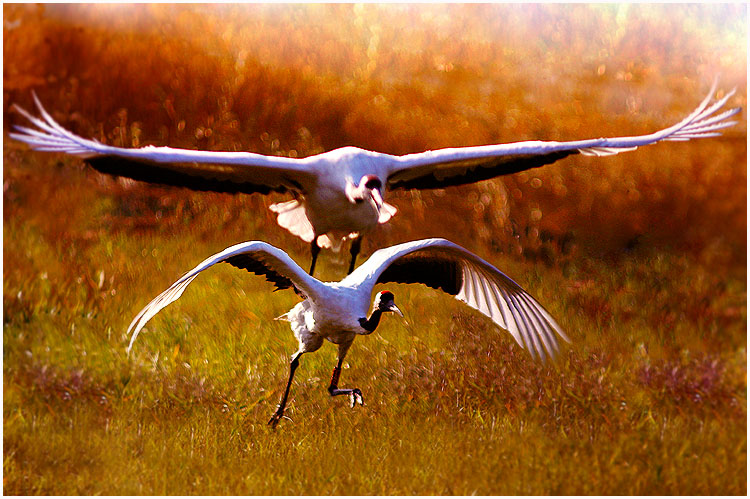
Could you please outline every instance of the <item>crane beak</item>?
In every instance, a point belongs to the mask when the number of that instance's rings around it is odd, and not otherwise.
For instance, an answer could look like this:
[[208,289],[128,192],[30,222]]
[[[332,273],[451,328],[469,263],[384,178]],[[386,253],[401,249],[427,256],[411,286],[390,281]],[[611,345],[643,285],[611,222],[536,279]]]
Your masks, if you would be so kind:
[[381,194],[379,189],[371,189],[370,192],[372,197],[378,208],[379,209],[383,206],[384,202]]
[[396,303],[392,303],[388,306],[388,310],[392,312],[396,313],[403,318],[405,316],[404,315],[401,311],[395,304]]

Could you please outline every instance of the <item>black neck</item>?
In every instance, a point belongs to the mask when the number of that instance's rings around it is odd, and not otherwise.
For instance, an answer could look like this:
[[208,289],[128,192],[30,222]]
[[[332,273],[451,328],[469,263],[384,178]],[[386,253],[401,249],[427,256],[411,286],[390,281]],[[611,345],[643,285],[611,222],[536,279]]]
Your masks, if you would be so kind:
[[366,319],[361,317],[359,320],[360,325],[366,330],[371,333],[377,328],[382,314],[382,310],[376,308],[372,313],[370,317]]

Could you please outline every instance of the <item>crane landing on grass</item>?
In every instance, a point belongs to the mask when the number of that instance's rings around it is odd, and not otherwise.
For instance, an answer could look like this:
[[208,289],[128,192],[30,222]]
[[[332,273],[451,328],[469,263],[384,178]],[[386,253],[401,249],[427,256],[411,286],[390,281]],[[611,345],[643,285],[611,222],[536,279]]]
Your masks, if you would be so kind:
[[278,214],[278,224],[310,244],[312,257],[309,274],[313,274],[320,246],[337,250],[344,239],[352,239],[349,273],[354,269],[363,234],[390,220],[398,210],[384,201],[388,191],[396,189],[432,189],[467,184],[550,164],[573,154],[606,156],[667,140],[679,141],[716,136],[718,131],[736,123],[726,120],[741,110],[737,108],[719,112],[735,91],[710,104],[716,85],[715,81],[709,94],[693,112],[677,124],[649,135],[582,140],[569,142],[531,141],[494,145],[443,149],[399,156],[346,147],[301,159],[261,155],[248,152],[215,152],[147,146],[136,150],[109,146],[77,136],[57,124],[33,95],[42,118],[35,118],[18,106],[14,107],[39,129],[15,126],[18,133],[10,133],[11,138],[30,144],[36,150],[67,153],[79,156],[100,172],[152,183],[186,187],[203,191],[257,193],[267,194],[273,191],[293,194],[294,200],[271,205],[269,209]]
[[443,239],[426,239],[401,244],[376,251],[367,261],[340,282],[322,282],[307,274],[283,251],[267,243],[256,241],[240,243],[206,259],[150,302],[131,322],[127,332],[132,332],[128,353],[143,326],[162,309],[179,298],[185,289],[199,273],[220,262],[226,262],[234,266],[265,277],[279,289],[291,289],[305,299],[280,318],[289,321],[299,344],[298,350],[292,355],[288,381],[277,409],[268,423],[274,428],[283,415],[292,381],[302,354],[318,350],[326,340],[338,345],[338,362],[333,372],[328,390],[331,396],[348,395],[352,407],[363,402],[362,392],[357,388],[339,388],[338,384],[343,360],[357,335],[370,335],[378,327],[383,313],[392,312],[404,316],[395,304],[394,293],[381,290],[374,298],[372,312],[368,315],[372,291],[377,283],[420,283],[450,294],[489,317],[493,322],[510,332],[518,344],[528,350],[533,358],[553,357],[559,350],[558,337],[569,341],[562,329],[545,309],[530,295],[498,269],[462,247]]

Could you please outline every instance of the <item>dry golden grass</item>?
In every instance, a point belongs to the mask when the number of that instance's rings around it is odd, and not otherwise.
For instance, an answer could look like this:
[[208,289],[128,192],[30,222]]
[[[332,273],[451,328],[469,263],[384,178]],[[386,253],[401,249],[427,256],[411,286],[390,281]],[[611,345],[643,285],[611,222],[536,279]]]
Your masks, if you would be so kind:
[[[277,227],[267,205],[284,197],[218,195],[123,182],[97,175],[74,158],[37,153],[4,138],[3,367],[4,493],[24,494],[746,494],[746,124],[743,111],[740,122],[718,139],[657,145],[607,159],[574,158],[517,175],[444,191],[394,193],[399,215],[364,243],[365,256],[381,246],[438,235],[468,247],[510,274],[548,307],[575,340],[554,366],[540,366],[482,317],[432,290],[407,285],[394,289],[407,317],[385,321],[378,333],[354,344],[341,383],[362,388],[367,406],[354,412],[324,391],[336,354],[331,347],[302,359],[288,415],[275,433],[264,427],[286,378],[288,356],[296,347],[286,324],[269,320],[294,306],[294,294],[273,293],[264,281],[227,267],[202,275],[176,304],[155,319],[127,358],[124,331],[131,318],[149,299],[206,256],[242,240],[261,239],[284,248],[300,262],[307,259],[307,245]],[[563,140],[650,132],[679,120],[699,102],[715,74],[721,74],[721,89],[740,88],[729,104],[746,107],[746,6],[257,5],[245,6],[155,5],[4,5],[4,126],[23,122],[9,106],[31,107],[32,88],[58,121],[81,135],[122,146],[163,145],[303,156],[350,144],[396,154],[434,148],[534,139]],[[323,252],[319,276],[339,280],[345,258]]]

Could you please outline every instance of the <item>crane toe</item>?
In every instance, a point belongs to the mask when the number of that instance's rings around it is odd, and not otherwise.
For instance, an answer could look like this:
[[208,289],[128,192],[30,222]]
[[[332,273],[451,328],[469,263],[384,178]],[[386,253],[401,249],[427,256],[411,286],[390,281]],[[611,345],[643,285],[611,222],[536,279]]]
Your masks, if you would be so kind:
[[[281,419],[286,416],[283,415],[283,411],[276,411],[272,416],[268,422],[267,424],[273,429],[275,429]],[[289,419],[288,416],[287,419]]]
[[349,395],[350,401],[350,408],[354,408],[358,402],[362,406],[364,406],[362,393],[359,388],[355,388],[351,390]]

